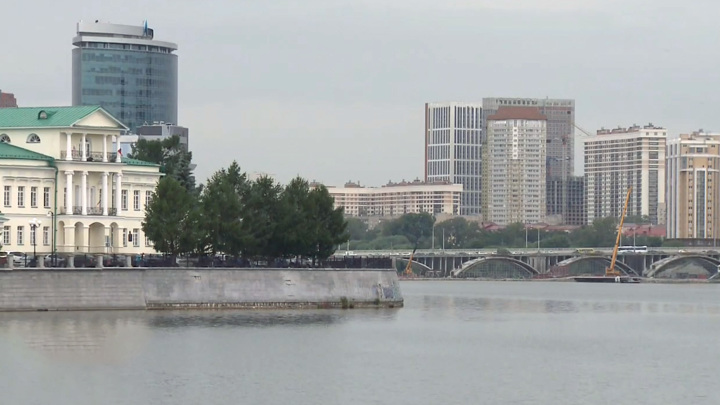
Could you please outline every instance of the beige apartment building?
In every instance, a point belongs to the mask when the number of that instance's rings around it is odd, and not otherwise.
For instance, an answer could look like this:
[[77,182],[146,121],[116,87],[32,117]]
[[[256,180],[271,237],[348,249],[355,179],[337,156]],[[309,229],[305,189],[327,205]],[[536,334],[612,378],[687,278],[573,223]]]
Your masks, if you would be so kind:
[[650,124],[642,127],[635,125],[628,128],[604,129],[597,130],[597,137],[586,139],[584,147],[585,155],[585,188],[587,196],[586,206],[588,223],[592,223],[595,219],[607,217],[620,218],[629,186],[633,188],[628,207],[627,216],[648,216],[653,224],[664,224],[666,220],[665,187],[665,159],[667,135],[667,129]]
[[460,211],[460,201],[463,188],[462,184],[452,184],[447,182],[427,183],[419,181],[412,182],[390,183],[381,187],[364,187],[354,183],[347,183],[342,187],[328,187],[328,191],[335,201],[335,207],[344,207],[345,215],[357,217],[373,217],[398,216],[410,213],[422,213],[458,215]]
[[535,223],[544,222],[546,215],[546,139],[547,120],[537,107],[503,107],[498,108],[497,113],[487,116],[486,133],[482,149],[482,211],[484,221],[504,225],[515,223]]
[[720,181],[720,134],[716,133],[712,134],[700,131],[689,134],[683,134],[678,138],[667,141],[667,190],[668,218],[666,228],[668,238],[717,238],[717,231],[720,224],[717,217],[714,213],[720,211],[720,202],[717,185]]

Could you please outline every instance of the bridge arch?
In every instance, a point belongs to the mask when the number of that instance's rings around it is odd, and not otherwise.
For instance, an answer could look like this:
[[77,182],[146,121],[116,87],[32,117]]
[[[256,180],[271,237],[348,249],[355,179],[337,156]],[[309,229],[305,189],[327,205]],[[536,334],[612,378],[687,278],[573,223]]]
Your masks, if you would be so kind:
[[459,278],[480,278],[503,279],[531,278],[539,273],[538,271],[528,264],[516,259],[509,257],[500,257],[495,256],[491,257],[483,257],[465,262],[460,269],[453,272],[453,276]]
[[718,268],[720,261],[711,257],[700,255],[681,255],[679,256],[672,256],[659,261],[653,264],[647,275],[654,278],[678,278],[682,279],[689,278],[712,278],[718,276]]
[[[605,275],[606,268],[610,266],[612,258],[604,256],[577,256],[558,263],[550,269],[549,274],[555,277],[568,277],[588,275],[597,276],[601,276]],[[622,274],[630,276],[639,276],[636,271],[624,263],[616,260],[615,266]]]
[[[415,260],[412,260],[411,269],[415,276],[425,276],[428,272],[433,270],[428,266]],[[403,274],[405,270],[408,263],[409,259],[405,258],[396,258],[396,269],[398,272],[398,274]]]

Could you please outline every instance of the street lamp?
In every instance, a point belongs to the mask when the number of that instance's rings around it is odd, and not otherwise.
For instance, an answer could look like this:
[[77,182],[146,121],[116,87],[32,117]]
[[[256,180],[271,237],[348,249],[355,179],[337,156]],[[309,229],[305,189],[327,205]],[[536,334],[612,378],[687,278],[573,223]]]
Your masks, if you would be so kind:
[[47,214],[48,217],[51,217],[52,232],[51,236],[52,240],[51,251],[51,263],[53,267],[57,266],[56,254],[55,249],[55,215],[53,211],[48,211]]
[[29,222],[31,230],[31,235],[33,247],[33,256],[35,263],[35,267],[38,267],[38,261],[36,253],[36,247],[37,243],[36,230],[41,224],[41,221],[37,220],[37,218],[32,218]]

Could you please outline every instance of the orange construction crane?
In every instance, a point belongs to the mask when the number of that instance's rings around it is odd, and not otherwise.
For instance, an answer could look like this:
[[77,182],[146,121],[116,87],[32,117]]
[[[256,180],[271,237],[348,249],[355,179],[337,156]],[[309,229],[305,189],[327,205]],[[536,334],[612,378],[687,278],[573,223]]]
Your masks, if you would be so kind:
[[614,277],[621,276],[621,273],[615,269],[615,263],[616,263],[619,246],[621,239],[622,232],[624,220],[627,212],[630,197],[632,191],[632,187],[630,187],[627,193],[623,211],[621,216],[617,234],[616,242],[614,246],[610,267],[606,268],[605,275],[607,277]]
[[413,277],[414,275],[413,271],[412,270],[412,263],[414,255],[417,249],[417,247],[415,247],[412,252],[408,261],[408,263],[405,269],[404,274],[406,277]]

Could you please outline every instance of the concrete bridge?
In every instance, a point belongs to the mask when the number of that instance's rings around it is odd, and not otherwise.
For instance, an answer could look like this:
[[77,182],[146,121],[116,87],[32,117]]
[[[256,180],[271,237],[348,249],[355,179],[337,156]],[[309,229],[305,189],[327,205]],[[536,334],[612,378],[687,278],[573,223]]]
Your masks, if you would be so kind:
[[[527,278],[546,278],[567,277],[581,275],[601,275],[610,264],[612,247],[587,249],[511,249],[499,252],[495,249],[418,250],[413,257],[412,271],[417,275],[427,277],[452,277],[512,279]],[[718,278],[718,271],[720,264],[720,248],[686,248],[650,248],[645,252],[624,252],[618,255],[616,266],[618,270],[628,275],[661,278],[694,278],[705,279]],[[387,257],[394,258],[398,269],[404,269],[411,254],[411,250],[379,250],[375,251],[339,251],[335,254],[365,257]]]

